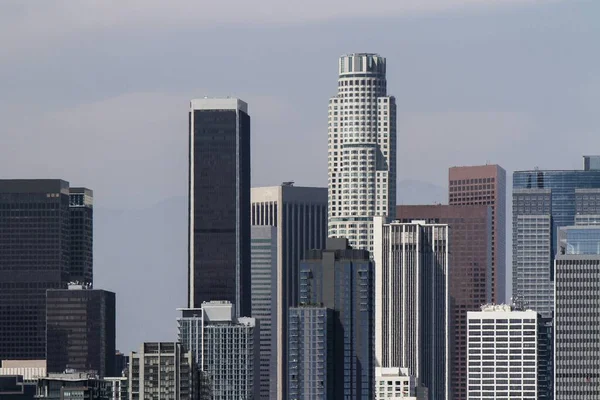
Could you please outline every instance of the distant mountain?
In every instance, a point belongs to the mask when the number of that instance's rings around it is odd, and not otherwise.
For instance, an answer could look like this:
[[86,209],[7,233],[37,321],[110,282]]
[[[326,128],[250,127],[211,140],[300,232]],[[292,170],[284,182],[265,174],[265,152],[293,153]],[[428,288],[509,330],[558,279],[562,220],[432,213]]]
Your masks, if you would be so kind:
[[433,204],[438,203],[443,204],[447,204],[448,199],[447,188],[435,185],[427,182],[415,180],[403,180],[398,182],[397,187],[397,204],[400,205],[425,204]]

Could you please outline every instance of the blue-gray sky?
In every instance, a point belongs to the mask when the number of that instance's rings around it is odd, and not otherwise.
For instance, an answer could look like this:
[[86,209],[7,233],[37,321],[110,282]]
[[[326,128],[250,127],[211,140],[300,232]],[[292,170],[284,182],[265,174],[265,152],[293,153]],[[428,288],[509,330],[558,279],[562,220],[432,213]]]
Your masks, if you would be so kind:
[[96,286],[116,290],[120,303],[118,345],[130,351],[143,340],[170,339],[175,329],[172,309],[185,301],[185,205],[178,200],[187,192],[187,107],[191,97],[232,95],[247,100],[252,118],[252,185],[269,185],[292,179],[304,185],[326,185],[326,137],[327,101],[336,91],[337,57],[345,52],[377,52],[388,58],[388,92],[398,99],[398,180],[415,180],[445,187],[448,166],[497,162],[508,170],[535,168],[580,168],[583,153],[600,153],[600,51],[600,1],[469,0],[385,0],[369,2],[352,0],[286,2],[274,1],[129,0],[125,1],[5,0],[0,3],[0,102],[1,138],[0,177],[59,177],[94,189],[96,205]]

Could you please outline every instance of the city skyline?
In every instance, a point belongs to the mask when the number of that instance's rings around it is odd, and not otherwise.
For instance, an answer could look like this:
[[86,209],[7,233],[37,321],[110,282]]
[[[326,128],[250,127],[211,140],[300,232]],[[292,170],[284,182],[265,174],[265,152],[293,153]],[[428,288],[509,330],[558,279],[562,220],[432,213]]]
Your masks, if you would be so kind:
[[[388,91],[396,95],[399,110],[398,131],[407,141],[398,147],[398,180],[415,179],[444,186],[447,166],[462,164],[482,164],[488,159],[509,171],[535,167],[577,168],[584,149],[600,145],[595,135],[599,55],[589,51],[600,31],[595,21],[600,5],[595,2],[582,3],[560,2],[537,4],[511,2],[505,6],[438,7],[415,14],[386,6],[361,19],[361,3],[326,21],[317,18],[319,7],[311,5],[301,15],[311,15],[301,24],[290,24],[294,17],[280,10],[275,16],[283,16],[283,25],[259,27],[246,25],[209,27],[194,24],[194,28],[155,25],[142,35],[136,32],[140,25],[129,23],[133,16],[125,12],[119,30],[97,26],[80,37],[32,32],[28,37],[36,43],[54,42],[59,58],[20,44],[14,57],[2,58],[3,91],[0,97],[4,144],[12,150],[0,160],[1,176],[64,177],[74,184],[90,186],[103,195],[96,199],[96,213],[104,212],[108,219],[96,223],[96,282],[102,287],[121,294],[119,348],[134,349],[146,337],[136,328],[143,320],[161,319],[151,327],[165,340],[173,334],[169,324],[182,297],[160,304],[151,291],[131,291],[124,282],[112,282],[113,275],[134,280],[145,274],[143,282],[160,281],[175,293],[182,294],[180,271],[164,271],[164,265],[182,262],[181,247],[166,234],[152,233],[143,243],[139,237],[143,230],[124,226],[113,214],[118,213],[132,223],[150,206],[160,213],[166,210],[156,203],[186,194],[185,169],[186,122],[180,115],[190,98],[205,95],[235,94],[252,104],[255,127],[253,182],[258,186],[294,180],[305,185],[325,186],[326,153],[314,151],[315,163],[303,163],[303,154],[326,143],[324,106],[331,94],[337,56],[348,51],[373,50],[385,55],[393,67],[388,70]],[[0,27],[10,30],[4,41],[19,43],[10,27],[30,14],[6,12],[1,17],[16,17]],[[197,44],[194,37],[214,37],[201,53],[188,51]],[[247,51],[235,56],[230,52],[241,35],[247,38]],[[567,133],[576,141],[566,148],[553,144]],[[243,79],[232,72],[242,59],[245,63]],[[300,150],[268,153],[270,145]],[[143,312],[134,305],[139,298],[151,307]],[[429,162],[419,165],[418,153],[431,155]],[[448,153],[446,149],[461,141],[466,145]],[[180,220],[183,211],[172,211],[173,220]],[[165,12],[192,15],[173,7]],[[211,63],[203,62],[203,54],[212,54]],[[282,52],[279,57],[270,56],[275,47]],[[39,21],[47,27],[51,19],[46,17]],[[371,32],[368,38],[357,34],[363,30]],[[80,45],[87,41],[96,43],[92,48]],[[532,18],[545,23],[532,26]],[[123,63],[108,62],[115,57]],[[33,15],[45,9],[32,9]],[[166,224],[160,217],[155,223]]]

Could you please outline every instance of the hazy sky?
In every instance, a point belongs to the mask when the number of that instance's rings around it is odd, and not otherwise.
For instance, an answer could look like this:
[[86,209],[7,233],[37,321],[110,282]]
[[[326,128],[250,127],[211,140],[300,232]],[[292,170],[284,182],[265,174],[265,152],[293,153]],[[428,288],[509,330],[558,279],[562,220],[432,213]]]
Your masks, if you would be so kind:
[[[600,153],[600,1],[469,0],[327,0],[283,1],[113,0],[1,0],[0,5],[0,99],[1,137],[0,178],[59,177],[94,189],[96,208],[141,210],[169,198],[185,195],[187,179],[187,110],[190,97],[235,95],[247,101],[252,119],[253,185],[268,185],[290,180],[306,185],[326,185],[327,101],[336,91],[337,56],[347,52],[377,52],[388,58],[388,92],[398,99],[398,176],[445,186],[448,166],[493,162],[508,170],[535,168],[580,168],[582,153]],[[145,268],[135,265],[120,266],[125,282]],[[136,332],[119,332],[119,340],[128,346],[137,339]],[[95,247],[97,259],[115,250]],[[108,282],[111,278],[96,266],[95,275]],[[179,273],[186,265],[168,265]]]

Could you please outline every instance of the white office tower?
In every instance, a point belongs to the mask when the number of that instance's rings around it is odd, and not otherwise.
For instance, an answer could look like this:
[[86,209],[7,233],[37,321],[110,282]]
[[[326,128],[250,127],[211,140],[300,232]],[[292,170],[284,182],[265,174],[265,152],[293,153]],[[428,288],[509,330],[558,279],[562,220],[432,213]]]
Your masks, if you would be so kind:
[[520,311],[509,305],[483,305],[481,311],[471,311],[467,313],[468,326],[467,333],[469,350],[468,367],[468,400],[500,399],[527,400],[549,399],[546,384],[541,379],[545,363],[551,353],[545,341],[547,336],[539,329],[544,329],[541,318],[538,313],[532,310]]
[[338,94],[329,100],[328,130],[328,237],[346,237],[353,248],[373,251],[373,216],[394,217],[396,204],[396,111],[395,98],[387,95],[386,68],[386,59],[376,54],[362,53],[343,55],[339,60]]
[[375,370],[376,378],[375,389],[376,387],[375,400],[393,399],[412,400],[427,400],[427,393],[418,393],[415,377],[410,376],[407,368],[383,368],[377,367]]
[[236,318],[233,304],[228,301],[212,301],[202,303],[202,309],[179,309],[181,316],[177,319],[178,325],[178,340],[185,348],[190,350],[200,370],[200,399],[222,400],[253,399],[259,399],[259,375],[258,371],[259,359],[259,331],[255,319],[243,317]]
[[426,388],[432,400],[451,400],[449,371],[450,365],[449,352],[451,348],[449,331],[448,260],[448,224],[429,224],[419,220],[408,223],[393,222],[385,225],[383,217],[375,217],[374,223],[375,299],[375,367],[388,367],[406,368],[409,375],[416,377],[416,383],[419,388]]

